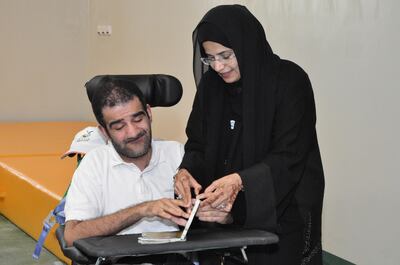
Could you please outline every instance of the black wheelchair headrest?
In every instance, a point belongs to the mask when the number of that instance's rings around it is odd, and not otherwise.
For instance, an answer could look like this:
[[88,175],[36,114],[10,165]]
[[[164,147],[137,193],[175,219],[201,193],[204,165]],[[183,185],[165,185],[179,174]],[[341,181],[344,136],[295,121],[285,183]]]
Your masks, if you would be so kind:
[[182,96],[182,86],[179,80],[171,75],[157,74],[151,74],[147,75],[99,75],[94,77],[85,84],[86,89],[89,100],[92,102],[92,99],[95,92],[101,85],[103,77],[110,77],[118,79],[126,80],[135,84],[142,92],[145,98],[147,103],[152,107],[167,107],[172,106],[178,103]]

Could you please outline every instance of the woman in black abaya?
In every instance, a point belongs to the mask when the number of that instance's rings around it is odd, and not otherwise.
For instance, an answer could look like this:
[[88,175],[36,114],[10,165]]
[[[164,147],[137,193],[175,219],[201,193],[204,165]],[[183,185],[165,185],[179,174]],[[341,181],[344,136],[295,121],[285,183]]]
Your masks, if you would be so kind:
[[[194,188],[196,195],[203,200],[198,216],[201,221],[219,223],[224,225],[263,229],[274,232],[280,237],[278,245],[247,248],[249,264],[280,264],[284,265],[301,264],[322,264],[321,251],[321,218],[324,184],[324,177],[315,128],[316,117],[312,87],[307,74],[295,63],[281,59],[273,53],[267,41],[263,28],[257,19],[242,5],[216,6],[206,14],[193,32],[194,58],[194,72],[197,88],[195,99],[186,130],[188,140],[185,146],[185,153],[180,169],[175,177],[175,190],[189,206],[191,197],[190,188]],[[200,193],[202,186],[205,192]]]

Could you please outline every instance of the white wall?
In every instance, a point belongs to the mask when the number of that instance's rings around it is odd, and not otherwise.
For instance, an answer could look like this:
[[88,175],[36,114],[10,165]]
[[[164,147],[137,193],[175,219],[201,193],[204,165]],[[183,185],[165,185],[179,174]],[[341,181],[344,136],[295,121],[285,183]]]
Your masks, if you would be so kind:
[[[187,5],[181,5],[182,1],[114,1],[100,0],[91,2],[90,31],[91,50],[90,63],[90,71],[92,75],[105,73],[126,74],[132,73],[136,74],[157,73],[170,74],[175,76],[182,82],[184,89],[183,98],[180,103],[172,108],[153,108],[153,115],[154,119],[153,126],[154,135],[163,138],[184,141],[185,137],[184,130],[195,90],[191,69],[191,54],[192,54],[190,33],[195,23],[199,19],[200,14],[193,18],[193,12],[187,12]],[[111,24],[113,32],[111,37],[100,37],[95,33],[96,25]]]
[[20,0],[0,0],[0,89],[1,93],[0,116],[0,121],[77,120],[90,118],[86,97],[82,88],[88,66],[88,18],[88,2],[79,0],[64,1],[60,0],[40,0],[36,1]]
[[[204,13],[217,4],[234,2],[246,4],[264,25],[272,48],[282,57],[295,61],[308,72],[314,87],[318,116],[317,127],[326,176],[326,190],[324,207],[323,238],[324,249],[358,264],[395,264],[400,258],[397,248],[400,218],[399,210],[400,200],[394,191],[400,184],[397,177],[400,170],[399,143],[400,127],[399,122],[400,110],[396,101],[400,98],[399,82],[400,40],[400,19],[397,14],[400,9],[400,1],[322,0],[188,1],[184,0],[156,1],[105,0],[41,1],[19,0],[15,1],[0,0],[0,29],[2,33],[0,55],[0,87],[1,91],[0,120],[50,120],[93,119],[83,87],[83,82],[95,74],[110,73],[165,73],[177,76],[184,85],[184,97],[178,105],[169,109],[155,109],[154,131],[156,136],[185,141],[184,128],[195,90],[191,67],[191,32]],[[113,30],[112,37],[99,37],[96,33],[96,25],[112,24]]]
[[400,167],[399,142],[400,128],[399,85],[400,67],[398,63],[400,59],[400,19],[397,13],[400,8],[400,1],[319,1],[276,1],[256,2],[254,9],[265,25],[272,46],[277,53],[283,57],[291,59],[303,66],[309,74],[313,84],[316,100],[318,116],[317,127],[326,176],[326,188],[324,208],[323,239],[324,249],[358,264],[398,264],[400,257],[398,249],[400,230],[398,226],[400,219],[399,209],[400,201],[396,191],[400,183],[399,177]]

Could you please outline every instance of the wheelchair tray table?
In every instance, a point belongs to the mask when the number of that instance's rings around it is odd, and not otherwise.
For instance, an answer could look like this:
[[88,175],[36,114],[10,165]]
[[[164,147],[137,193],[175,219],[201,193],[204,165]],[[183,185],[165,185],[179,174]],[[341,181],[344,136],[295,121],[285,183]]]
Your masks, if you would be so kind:
[[120,235],[104,237],[95,237],[78,240],[74,242],[74,246],[87,256],[96,258],[101,257],[107,258],[112,257],[141,256],[161,254],[192,252],[217,249],[236,248],[240,248],[253,245],[264,245],[278,243],[278,238],[275,234],[261,230],[231,229],[193,229],[188,233],[186,241],[160,244],[142,244],[138,243],[138,238],[141,234],[124,235]]

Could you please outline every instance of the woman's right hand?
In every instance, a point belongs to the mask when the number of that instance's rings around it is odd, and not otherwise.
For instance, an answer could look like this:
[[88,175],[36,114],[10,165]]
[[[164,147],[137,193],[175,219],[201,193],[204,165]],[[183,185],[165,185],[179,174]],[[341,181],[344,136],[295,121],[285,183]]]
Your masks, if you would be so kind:
[[191,188],[193,188],[196,195],[197,196],[202,188],[202,187],[193,177],[187,170],[182,168],[178,171],[174,177],[174,188],[175,192],[178,196],[178,198],[182,199],[186,207],[190,207],[191,205]]

